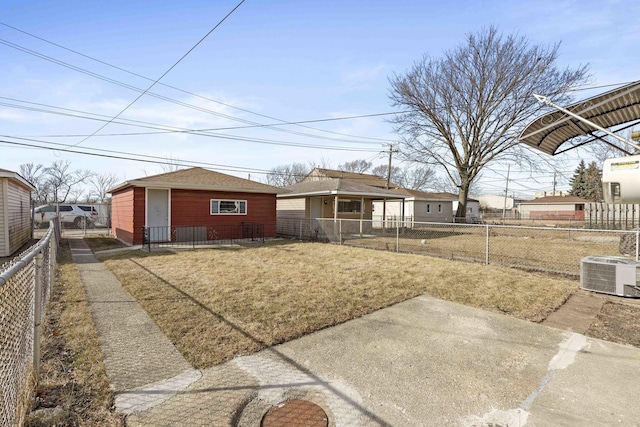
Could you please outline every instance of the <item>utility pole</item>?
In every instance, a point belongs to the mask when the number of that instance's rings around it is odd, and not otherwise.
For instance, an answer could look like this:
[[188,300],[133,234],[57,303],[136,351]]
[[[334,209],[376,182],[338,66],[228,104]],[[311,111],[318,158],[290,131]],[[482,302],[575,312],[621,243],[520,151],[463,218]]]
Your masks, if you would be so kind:
[[388,146],[389,147],[388,151],[389,155],[388,160],[388,164],[387,177],[386,182],[385,189],[389,189],[390,183],[391,174],[392,160],[392,155],[395,151],[396,154],[398,151],[397,149],[393,150],[393,144],[389,143]]
[[505,193],[503,211],[503,222],[504,224],[506,214],[506,210],[508,193],[508,188],[510,172],[510,164],[508,164],[508,168],[506,182]]
[[556,194],[556,182],[557,184],[556,177],[556,172],[554,172],[553,179],[553,191],[552,196],[555,196]]
[[[388,162],[387,178],[386,180],[385,189],[389,189],[390,183],[391,172],[392,160],[392,155],[395,151],[397,154],[398,150],[393,150],[393,144],[389,143],[388,148],[389,155]],[[383,198],[382,226],[383,230],[386,229],[386,198]],[[403,212],[402,217],[404,217],[404,199],[402,202],[402,210]]]

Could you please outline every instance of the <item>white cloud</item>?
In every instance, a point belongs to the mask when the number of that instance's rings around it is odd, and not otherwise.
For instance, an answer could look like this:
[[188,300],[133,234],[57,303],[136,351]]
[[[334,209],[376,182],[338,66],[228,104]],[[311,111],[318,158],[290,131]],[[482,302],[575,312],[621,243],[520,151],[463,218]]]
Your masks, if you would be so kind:
[[342,84],[354,87],[365,87],[381,78],[387,70],[387,66],[382,64],[365,66],[343,70],[340,74],[340,80]]

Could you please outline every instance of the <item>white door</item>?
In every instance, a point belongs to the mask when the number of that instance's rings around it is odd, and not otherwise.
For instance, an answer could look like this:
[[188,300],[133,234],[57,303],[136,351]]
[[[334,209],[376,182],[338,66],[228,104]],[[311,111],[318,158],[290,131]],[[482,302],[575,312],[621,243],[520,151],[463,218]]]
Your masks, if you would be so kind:
[[146,225],[150,228],[149,233],[149,237],[152,242],[163,241],[170,241],[169,222],[169,190],[147,189],[147,214]]

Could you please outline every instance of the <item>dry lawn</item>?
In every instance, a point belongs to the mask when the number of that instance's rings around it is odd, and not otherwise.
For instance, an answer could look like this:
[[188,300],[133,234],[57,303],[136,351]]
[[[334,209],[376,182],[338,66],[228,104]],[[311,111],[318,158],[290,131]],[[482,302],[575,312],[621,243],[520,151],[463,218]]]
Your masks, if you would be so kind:
[[88,236],[83,239],[94,253],[95,252],[104,250],[121,248],[126,247],[126,245],[114,237],[96,236]]
[[[580,269],[580,261],[583,257],[593,255],[604,255],[621,256],[619,252],[619,242],[621,234],[584,232],[554,229],[508,228],[491,228],[489,243],[489,259],[491,264],[502,265],[578,276]],[[401,235],[398,240],[401,252],[418,253],[452,259],[463,259],[484,262],[486,254],[486,231],[484,227],[450,227],[415,229]],[[379,236],[359,239],[357,234],[351,234],[344,243],[348,245],[387,250],[396,250],[396,236]]]
[[113,411],[113,396],[103,362],[103,356],[100,350],[97,332],[95,328],[77,268],[71,258],[68,244],[63,239],[58,255],[58,268],[57,281],[53,289],[48,307],[44,324],[41,373],[34,410],[60,406],[64,412],[61,419],[47,421],[32,417],[27,421],[26,426],[60,425],[69,426],[124,426],[124,420]]
[[239,355],[251,353],[270,345],[290,340],[320,329],[340,323],[407,299],[424,294],[532,321],[540,321],[562,304],[578,286],[577,282],[498,267],[445,260],[410,254],[401,254],[317,243],[281,243],[248,248],[224,248],[177,252],[131,252],[100,256],[192,365],[198,368],[210,367]]

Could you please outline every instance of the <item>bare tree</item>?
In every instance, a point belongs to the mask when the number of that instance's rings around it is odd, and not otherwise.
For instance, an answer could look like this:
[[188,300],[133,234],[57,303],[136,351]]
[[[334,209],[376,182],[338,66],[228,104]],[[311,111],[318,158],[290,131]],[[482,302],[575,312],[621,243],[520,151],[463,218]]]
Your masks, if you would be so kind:
[[174,172],[179,170],[185,168],[185,166],[181,164],[181,160],[179,158],[171,156],[168,156],[165,161],[165,162],[157,164],[162,173]]
[[338,166],[338,169],[342,171],[349,172],[360,173],[364,173],[373,167],[373,163],[364,159],[360,159],[346,162]]
[[268,184],[278,187],[283,187],[295,184],[301,181],[311,171],[304,163],[293,163],[291,164],[282,165],[271,168],[266,177]]
[[466,43],[444,53],[442,58],[435,59],[425,56],[403,75],[394,74],[390,80],[390,97],[392,104],[405,110],[394,119],[397,132],[402,135],[401,154],[406,159],[443,168],[449,179],[459,190],[458,218],[465,218],[467,196],[472,184],[485,166],[494,161],[507,159],[517,162],[531,160],[530,150],[517,143],[520,131],[542,106],[533,98],[534,93],[550,96],[562,104],[568,101],[567,91],[587,81],[587,66],[561,70],[556,66],[559,44],[548,46],[531,45],[524,37],[510,35],[505,37],[493,26],[467,36]]
[[[94,174],[89,170],[70,170],[71,165],[69,161],[56,161],[50,166],[44,169],[44,177],[49,193],[48,200],[55,203],[64,203],[76,186],[87,181]],[[79,195],[74,193],[74,197],[79,197]]]
[[90,183],[92,187],[92,193],[96,198],[98,202],[104,202],[107,198],[108,190],[114,187],[118,180],[117,176],[112,173],[105,173],[103,174],[97,174],[90,178]]
[[32,194],[32,199],[35,203],[44,204],[48,202],[47,198],[48,190],[44,173],[44,167],[42,164],[26,163],[19,166],[20,175],[28,181],[35,187],[35,191]]
[[[397,166],[392,166],[391,169],[390,181],[398,185],[403,188],[425,191],[432,183],[435,173],[432,167],[425,165],[420,165],[416,166],[410,166],[402,168]],[[372,174],[386,179],[388,167],[387,165],[380,165],[372,169]]]

